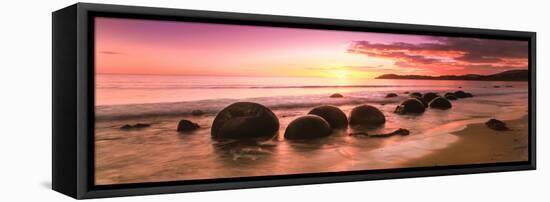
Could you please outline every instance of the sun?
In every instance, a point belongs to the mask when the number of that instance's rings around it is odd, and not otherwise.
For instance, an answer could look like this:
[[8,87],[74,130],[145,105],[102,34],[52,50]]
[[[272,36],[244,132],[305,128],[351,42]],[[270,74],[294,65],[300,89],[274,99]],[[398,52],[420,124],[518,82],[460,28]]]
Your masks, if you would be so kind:
[[334,70],[333,72],[333,76],[337,78],[344,79],[350,77],[352,74],[353,73],[347,70]]

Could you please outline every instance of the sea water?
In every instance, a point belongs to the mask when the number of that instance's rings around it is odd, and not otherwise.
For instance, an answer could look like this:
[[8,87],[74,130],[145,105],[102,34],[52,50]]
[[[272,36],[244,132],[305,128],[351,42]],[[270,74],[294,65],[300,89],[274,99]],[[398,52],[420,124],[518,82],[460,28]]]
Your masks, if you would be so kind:
[[[465,128],[467,124],[485,122],[489,117],[507,120],[519,118],[527,113],[528,82],[408,80],[357,79],[351,78],[253,77],[175,76],[113,75],[96,75],[96,86],[95,163],[97,184],[131,183],[273,175],[400,168],[402,164],[449,146],[460,138],[451,133]],[[396,136],[388,138],[374,138],[350,136],[352,129],[339,132],[327,138],[303,141],[289,141],[284,139],[283,135],[288,123],[317,106],[327,104],[337,106],[349,115],[352,108],[361,104],[368,104],[379,108],[386,117],[386,123],[381,127],[365,132],[372,133],[387,133],[399,128],[410,129],[410,136]],[[257,102],[271,108],[279,119],[281,124],[278,136],[270,140],[254,141],[218,141],[210,138],[210,128],[216,113],[230,104],[239,101]],[[458,90],[470,91],[475,97],[452,101],[453,107],[448,110],[429,109],[421,115],[399,115],[392,113],[396,106],[413,92],[436,92],[441,94]],[[188,135],[176,132],[177,122],[181,119],[187,119],[199,124],[201,129]],[[151,127],[140,130],[125,131],[119,129],[123,124],[152,123]],[[190,116],[192,110],[201,110],[206,113],[201,116]],[[329,98],[332,93],[341,93],[344,98]],[[399,97],[385,98],[386,93],[397,93]]]

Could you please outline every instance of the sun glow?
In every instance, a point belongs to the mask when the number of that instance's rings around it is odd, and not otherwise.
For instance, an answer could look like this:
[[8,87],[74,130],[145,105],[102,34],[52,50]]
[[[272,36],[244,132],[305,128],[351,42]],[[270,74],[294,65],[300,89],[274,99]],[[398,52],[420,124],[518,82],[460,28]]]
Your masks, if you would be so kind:
[[347,70],[334,70],[333,75],[335,75],[333,76],[337,78],[344,79],[350,77],[352,74],[352,72]]

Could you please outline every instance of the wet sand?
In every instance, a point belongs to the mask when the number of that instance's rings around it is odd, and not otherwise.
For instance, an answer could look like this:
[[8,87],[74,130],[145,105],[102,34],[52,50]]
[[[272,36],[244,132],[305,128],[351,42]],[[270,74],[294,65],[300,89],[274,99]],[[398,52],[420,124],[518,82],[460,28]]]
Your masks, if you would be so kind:
[[467,125],[466,129],[453,133],[453,134],[461,138],[458,141],[445,148],[441,149],[423,157],[409,161],[402,166],[407,167],[420,167],[435,166],[469,164],[475,164],[524,161],[528,161],[528,118],[525,116],[521,118],[509,121],[505,121],[510,129],[509,131],[497,131],[487,128],[484,123],[473,124]]
[[[386,169],[394,168],[523,161],[528,159],[528,121],[526,117],[522,118],[528,111],[523,103],[527,96],[520,94],[514,95],[479,96],[454,101],[452,110],[440,110],[430,109],[421,115],[399,115],[392,112],[405,95],[392,99],[384,99],[384,103],[370,103],[385,113],[386,121],[385,126],[365,131],[372,135],[391,132],[399,128],[410,129],[410,135],[375,138],[347,135],[354,132],[351,128],[346,131],[316,140],[300,141],[288,141],[282,137],[289,122],[307,113],[312,107],[282,108],[272,109],[280,123],[279,134],[274,139],[263,141],[242,142],[236,141],[218,141],[211,138],[210,131],[214,115],[208,114],[197,116],[186,115],[178,116],[167,115],[116,120],[96,120],[95,141],[95,183],[99,185],[184,180],[228,178],[234,177],[276,175]],[[200,125],[200,129],[188,134],[183,134],[176,131],[178,120],[187,119]],[[512,131],[493,131],[482,123],[490,118],[504,120]],[[152,126],[136,130],[119,130],[122,125],[148,122]],[[337,105],[348,117],[355,104]]]

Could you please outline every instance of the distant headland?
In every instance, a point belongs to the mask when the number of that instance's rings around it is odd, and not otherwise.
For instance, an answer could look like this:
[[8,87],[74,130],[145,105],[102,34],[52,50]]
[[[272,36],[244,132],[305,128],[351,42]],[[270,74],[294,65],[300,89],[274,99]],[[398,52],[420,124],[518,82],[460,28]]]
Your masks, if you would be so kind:
[[404,75],[390,74],[386,74],[376,77],[376,79],[403,79],[426,80],[464,80],[487,81],[527,81],[529,76],[528,70],[511,70],[505,71],[500,73],[488,75],[471,74],[461,75],[450,75],[436,76],[414,75]]

